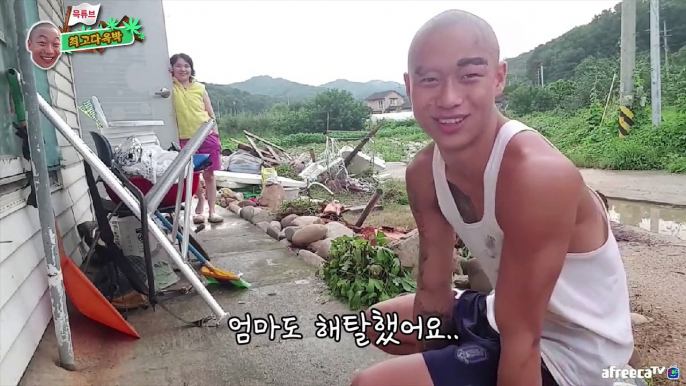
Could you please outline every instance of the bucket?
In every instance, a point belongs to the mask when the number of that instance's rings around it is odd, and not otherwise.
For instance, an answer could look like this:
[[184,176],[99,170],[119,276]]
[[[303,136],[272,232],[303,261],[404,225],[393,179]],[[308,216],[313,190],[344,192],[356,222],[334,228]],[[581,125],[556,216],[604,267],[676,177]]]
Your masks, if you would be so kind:
[[299,195],[299,188],[295,187],[284,187],[284,201],[292,201],[298,199]]

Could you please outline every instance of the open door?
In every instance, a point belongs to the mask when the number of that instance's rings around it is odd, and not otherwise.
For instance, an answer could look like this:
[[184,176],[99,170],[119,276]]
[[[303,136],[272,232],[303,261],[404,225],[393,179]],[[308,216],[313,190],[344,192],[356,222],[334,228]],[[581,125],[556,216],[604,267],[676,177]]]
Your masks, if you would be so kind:
[[[72,58],[77,103],[81,104],[96,96],[109,125],[101,131],[115,147],[131,134],[136,134],[144,144],[154,142],[156,136],[161,146],[166,149],[174,142],[179,140],[171,97],[172,81],[169,72],[169,58],[162,0],[100,0],[91,4],[101,3],[98,21],[108,21],[111,17],[120,20],[125,16],[138,20],[146,40],[128,46],[105,49],[102,53],[86,52],[74,52]],[[83,134],[82,138],[94,150],[92,139],[87,131],[98,131],[94,121],[80,111]],[[84,2],[83,0],[65,0],[65,6],[76,6]],[[78,24],[71,29],[81,29],[82,25]]]

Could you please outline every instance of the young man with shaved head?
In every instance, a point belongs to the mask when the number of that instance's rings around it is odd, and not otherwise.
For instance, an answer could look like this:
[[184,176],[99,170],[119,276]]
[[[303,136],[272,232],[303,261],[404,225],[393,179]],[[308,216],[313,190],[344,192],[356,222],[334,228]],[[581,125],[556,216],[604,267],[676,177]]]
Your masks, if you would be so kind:
[[32,60],[39,68],[46,70],[54,66],[61,55],[60,38],[60,31],[55,25],[50,22],[45,21],[37,23],[30,31],[27,43],[27,48],[31,53]]
[[[378,347],[392,354],[401,355],[359,372],[352,381],[354,386],[491,386],[531,386],[540,385],[583,386],[612,385],[611,380],[601,378],[603,368],[626,365],[633,351],[628,289],[622,260],[602,200],[585,184],[577,168],[540,134],[518,121],[506,119],[494,105],[505,84],[506,64],[499,61],[499,45],[493,30],[483,19],[463,11],[447,11],[433,18],[419,30],[411,44],[405,81],[417,122],[434,141],[419,153],[407,169],[406,178],[411,207],[419,230],[420,248],[417,294],[392,299],[373,306],[384,314],[397,313],[402,321],[440,317],[444,334],[458,335],[458,340],[420,340],[415,336],[395,334],[402,344]],[[481,264],[495,289],[491,294],[452,290],[453,251],[456,232]],[[366,331],[373,343],[380,334],[370,328]]]

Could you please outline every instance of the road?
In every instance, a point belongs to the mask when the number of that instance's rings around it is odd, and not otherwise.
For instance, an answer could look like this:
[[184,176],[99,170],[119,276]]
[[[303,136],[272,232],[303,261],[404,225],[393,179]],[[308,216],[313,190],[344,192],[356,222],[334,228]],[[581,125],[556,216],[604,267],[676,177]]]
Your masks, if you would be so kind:
[[[637,201],[641,201],[678,206],[686,206],[686,174],[674,174],[656,171],[616,171],[592,169],[580,169],[586,183],[592,188],[600,191],[609,198]],[[387,170],[393,178],[405,179],[405,163],[387,162]]]

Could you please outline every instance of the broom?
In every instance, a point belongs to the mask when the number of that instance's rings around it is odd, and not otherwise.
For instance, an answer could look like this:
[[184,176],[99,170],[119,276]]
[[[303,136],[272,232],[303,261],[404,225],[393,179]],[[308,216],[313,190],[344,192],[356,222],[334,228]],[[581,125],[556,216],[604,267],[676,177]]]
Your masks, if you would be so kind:
[[[200,272],[207,280],[209,283],[220,284],[230,284],[239,288],[250,288],[251,284],[247,282],[232,272],[216,268],[200,253],[191,245],[189,245],[189,250],[203,265]],[[157,211],[156,216],[169,231],[173,231],[173,225]],[[178,241],[182,241],[182,234],[177,232],[176,237]]]

